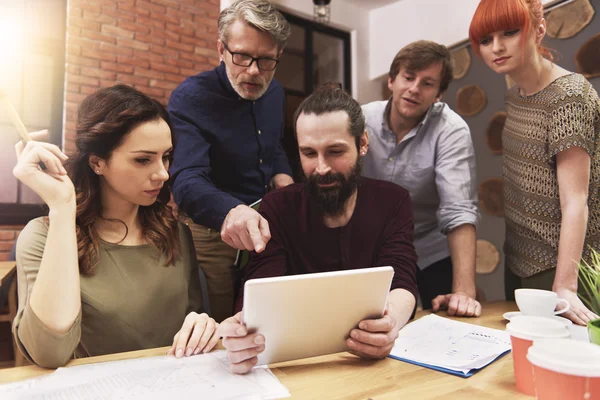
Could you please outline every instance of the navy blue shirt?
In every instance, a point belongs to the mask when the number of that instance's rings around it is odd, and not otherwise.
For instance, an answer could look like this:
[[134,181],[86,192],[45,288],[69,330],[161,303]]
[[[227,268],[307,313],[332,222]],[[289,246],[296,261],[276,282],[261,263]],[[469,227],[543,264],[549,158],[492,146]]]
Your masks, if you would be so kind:
[[219,230],[228,212],[239,204],[250,204],[264,196],[268,189],[271,178],[278,173],[292,174],[281,141],[284,124],[284,92],[282,87],[275,79],[261,98],[255,101],[242,99],[233,88],[226,74],[225,66],[222,62],[218,68],[188,78],[177,87],[170,97],[168,109],[176,142],[170,173],[172,178],[172,190],[175,202],[196,223]]

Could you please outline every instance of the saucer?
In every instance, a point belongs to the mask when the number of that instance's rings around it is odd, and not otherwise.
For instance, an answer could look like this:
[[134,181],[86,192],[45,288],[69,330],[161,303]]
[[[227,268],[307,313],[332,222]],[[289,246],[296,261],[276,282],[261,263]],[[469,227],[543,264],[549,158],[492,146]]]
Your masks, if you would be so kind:
[[[511,312],[508,312],[503,314],[504,319],[510,321],[513,317],[517,316],[521,316],[523,314],[519,311],[515,311]],[[551,318],[555,319],[563,323],[567,327],[573,324],[572,321],[566,318],[559,316],[552,316]]]

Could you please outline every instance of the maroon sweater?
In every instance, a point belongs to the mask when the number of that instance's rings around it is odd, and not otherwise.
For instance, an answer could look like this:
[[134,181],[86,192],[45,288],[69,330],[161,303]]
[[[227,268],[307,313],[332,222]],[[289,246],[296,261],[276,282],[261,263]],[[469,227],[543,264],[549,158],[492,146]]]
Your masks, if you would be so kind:
[[338,228],[329,228],[324,225],[322,215],[316,208],[302,184],[295,184],[267,194],[263,199],[259,211],[268,221],[272,237],[263,252],[259,254],[252,252],[248,263],[243,271],[242,284],[235,306],[236,312],[241,310],[243,305],[243,285],[248,279],[355,269],[379,266],[392,266],[395,272],[391,288],[405,288],[417,298],[417,285],[416,281],[417,257],[413,244],[413,212],[408,191],[393,183],[364,178],[360,178],[356,205],[353,215],[345,226]]

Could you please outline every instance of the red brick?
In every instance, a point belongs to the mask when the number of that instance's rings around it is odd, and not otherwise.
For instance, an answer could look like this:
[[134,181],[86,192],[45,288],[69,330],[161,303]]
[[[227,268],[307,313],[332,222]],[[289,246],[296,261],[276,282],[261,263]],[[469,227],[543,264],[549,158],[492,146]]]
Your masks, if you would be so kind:
[[116,77],[118,81],[132,85],[142,85],[146,86],[150,83],[148,78],[134,75],[131,75],[121,74]]
[[207,48],[201,47],[196,46],[194,52],[194,53],[199,55],[206,56],[211,57],[209,56],[214,56],[218,53],[217,50],[216,45],[214,49]]
[[68,46],[77,46],[80,48],[84,47],[89,48],[99,49],[101,45],[97,42],[80,36],[81,37],[70,37],[68,41]]
[[155,30],[154,30],[152,34],[157,37],[166,39],[174,41],[179,41],[180,35],[176,32],[176,28],[172,29],[163,29],[159,31]]
[[93,21],[99,23],[103,25],[113,25],[113,26],[117,24],[117,19],[113,17],[107,15],[100,12],[86,11],[84,11],[84,19],[86,20]]
[[177,42],[167,39],[165,44],[167,48],[172,48],[184,51],[184,52],[193,53],[194,51],[194,45],[193,45],[182,43]]
[[113,54],[118,55],[132,56],[133,54],[133,49],[111,44],[105,43],[101,43],[100,48],[101,50],[109,52]]
[[67,75],[67,77],[65,87],[65,91],[67,92],[76,93],[80,93],[80,84],[75,83],[69,80],[70,76],[71,75]]
[[113,7],[103,7],[102,12],[107,15],[117,18],[117,20],[122,21],[122,20],[135,21],[136,19],[136,13],[129,11],[121,10],[117,10]]
[[98,78],[107,79],[115,79],[116,77],[116,73],[112,72],[104,71],[101,69],[85,67],[84,66],[81,70],[83,76]]
[[101,62],[101,69],[106,70],[124,73],[129,73],[129,74],[133,73],[134,67],[130,65],[125,65],[116,63],[108,62],[103,62],[105,61]]
[[165,61],[166,64],[181,67],[188,68],[192,68],[194,67],[194,63],[189,61],[177,58],[178,59],[168,58]]
[[81,93],[87,95],[91,94],[95,92],[100,88],[96,87],[95,87],[83,85],[81,87]]
[[142,0],[137,0],[136,5],[136,9],[139,13],[140,10],[146,11],[150,11],[152,14],[161,15],[165,15],[166,11],[166,7],[162,5],[150,3],[150,2]]
[[69,76],[69,82],[83,84],[93,86],[99,86],[100,82],[99,79],[95,78],[77,75],[73,75]]
[[179,67],[168,65],[161,63],[151,63],[151,69],[163,72],[178,74],[180,71]]
[[206,4],[198,3],[196,3],[196,4],[192,6],[190,5],[182,4],[180,8],[183,12],[190,13],[195,15],[206,16],[210,10],[214,8],[214,6],[208,6],[208,8]]
[[80,1],[78,5],[81,9],[93,12],[100,13],[101,13],[102,9],[101,6],[90,1]]
[[68,8],[68,16],[78,17],[82,17],[83,13],[82,9],[80,7],[74,6]]
[[191,69],[181,68],[180,71],[181,74],[185,76],[190,76],[195,75],[201,71],[195,69]]
[[8,261],[8,260],[10,253],[11,252],[0,252],[0,261]]
[[150,78],[160,79],[164,79],[164,73],[157,71],[152,70],[138,67],[136,67],[135,70],[134,74],[138,76],[142,76]]
[[179,26],[180,21],[182,18],[186,18],[190,16],[187,14],[168,8],[170,9],[167,9],[166,13],[159,16],[156,16],[154,12],[150,15],[159,19],[166,22],[168,24],[166,25],[173,24]]
[[[76,93],[70,93],[68,91],[65,97],[65,100],[74,103],[81,103],[87,96],[86,94]],[[98,87],[95,88],[98,89]]]
[[70,55],[74,55],[78,56],[81,55],[81,46],[79,45],[67,43],[67,49],[66,54]]
[[164,97],[165,95],[165,91],[161,89],[148,87],[149,86],[135,85],[135,88],[139,90],[145,94],[152,97]]
[[[0,242],[0,251],[9,251],[12,249],[13,243],[14,242]],[[162,91],[161,89],[161,93],[165,93]]]
[[100,65],[100,61],[86,57],[77,56],[75,55],[71,55],[67,54],[66,60],[69,65],[77,65],[82,66],[99,67]]
[[148,43],[146,43],[139,41],[123,38],[118,38],[117,41],[118,46],[121,46],[139,50],[148,51],[150,46]]
[[102,25],[101,32],[108,35],[112,35],[118,37],[123,37],[133,39],[134,36],[134,32],[123,28],[122,27],[107,25]]
[[187,77],[179,74],[173,74],[165,73],[164,75],[164,79],[167,81],[176,83],[180,83]]
[[181,43],[188,44],[189,44],[195,47],[204,47],[204,48],[208,47],[206,41],[198,38],[186,36],[182,35],[180,39]]
[[81,32],[82,37],[93,40],[110,43],[115,44],[117,39],[114,37],[106,35],[96,32],[85,29],[82,29],[82,34]]
[[67,121],[66,123],[65,121],[64,127],[66,130],[70,130],[74,131],[76,129],[76,125],[75,121]]
[[151,45],[150,50],[151,52],[167,58],[172,57],[170,58],[175,58],[179,57],[180,52],[178,50],[167,47],[166,47]]
[[148,68],[150,63],[146,60],[133,57],[119,55],[117,58],[117,63],[121,63],[138,67]]
[[141,34],[137,31],[135,34],[135,39],[145,43],[153,44],[155,45],[162,46],[166,43],[164,38],[159,38],[153,35],[147,35]]
[[80,73],[80,67],[71,65],[66,65],[66,72],[69,74],[75,74],[79,75]]
[[100,30],[100,23],[92,21],[88,21],[78,17],[69,17],[67,22],[68,26],[73,26],[81,28],[95,31],[99,32]]
[[14,241],[16,237],[16,235],[14,231],[8,231],[0,230],[0,241]]
[[180,4],[179,0],[148,0],[152,3],[164,5],[168,7],[168,8],[177,9],[179,8]]
[[101,80],[101,84],[100,87],[105,88],[105,87],[109,87],[113,86],[119,82],[116,80]]
[[178,84],[174,82],[170,82],[152,79],[149,83],[150,87],[154,87],[164,89],[171,91],[175,89],[178,85]]
[[136,33],[148,34],[150,31],[150,27],[146,26],[142,24],[129,21],[119,21],[119,27],[133,32]]
[[139,59],[146,60],[153,62],[162,63],[164,59],[162,55],[154,53],[147,51],[134,50],[134,57]]
[[102,45],[100,50],[96,49],[92,49],[84,47],[82,50],[82,55],[89,58],[106,61],[116,61],[116,55],[111,51],[102,50]]
[[156,34],[161,32],[164,31],[165,27],[165,22],[151,18],[141,15],[137,14],[135,21],[139,24],[143,24],[143,25],[153,29],[153,34]]
[[[203,58],[203,57],[198,55],[198,54],[193,53],[189,53],[181,52],[179,56],[181,58],[190,61],[194,62],[198,62],[198,60]],[[216,50],[215,53],[216,55]]]
[[117,8],[121,10],[126,10],[135,11],[135,0],[119,0],[116,3]]

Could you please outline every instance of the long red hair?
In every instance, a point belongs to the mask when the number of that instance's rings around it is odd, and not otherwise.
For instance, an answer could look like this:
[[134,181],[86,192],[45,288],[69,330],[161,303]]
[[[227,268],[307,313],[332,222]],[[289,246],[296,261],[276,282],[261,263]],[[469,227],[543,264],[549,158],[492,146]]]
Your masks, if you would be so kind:
[[[481,0],[476,10],[470,25],[469,32],[469,37],[473,52],[480,57],[480,52],[479,48],[481,40],[494,32],[521,29],[523,44],[530,31],[540,24],[544,16],[543,6],[540,0]],[[541,45],[537,48],[542,56],[552,61],[554,57],[549,49]]]

